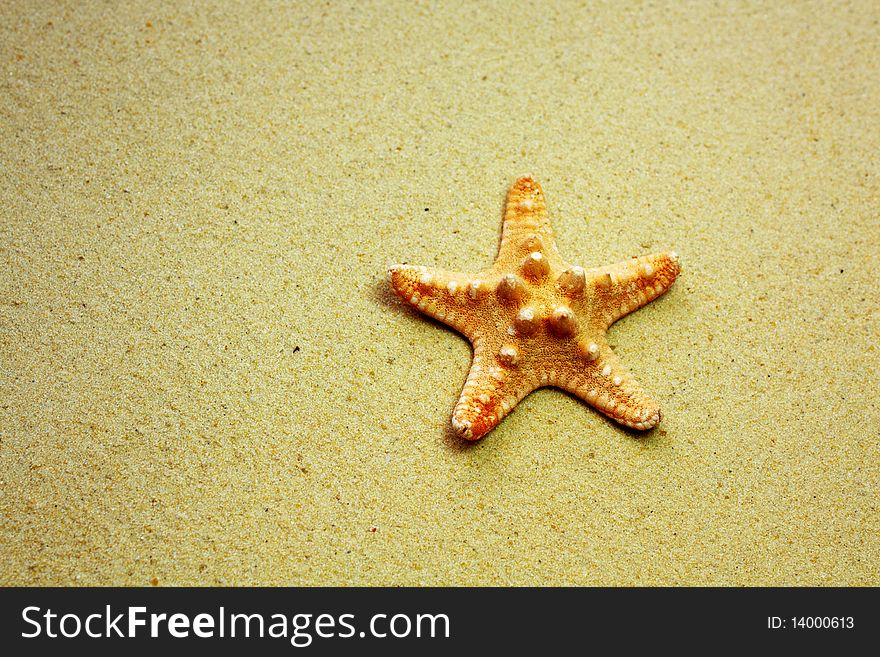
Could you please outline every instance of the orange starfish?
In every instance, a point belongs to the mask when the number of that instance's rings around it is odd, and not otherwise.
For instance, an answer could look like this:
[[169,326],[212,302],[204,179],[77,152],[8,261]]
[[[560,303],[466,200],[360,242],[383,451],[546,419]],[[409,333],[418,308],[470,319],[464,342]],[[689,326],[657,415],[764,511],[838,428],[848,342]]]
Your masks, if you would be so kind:
[[530,177],[522,177],[515,182],[508,195],[498,256],[491,267],[475,275],[437,270],[421,266],[397,265],[389,269],[390,284],[400,297],[426,314],[454,328],[469,339],[473,347],[473,364],[451,420],[458,435],[471,441],[482,438],[531,391],[544,386],[556,386],[574,394],[619,423],[640,430],[652,429],[660,420],[660,408],[621,365],[607,342],[606,331],[615,321],[660,296],[672,285],[681,270],[675,252],[644,256],[589,270],[566,263],[557,250],[541,186]]

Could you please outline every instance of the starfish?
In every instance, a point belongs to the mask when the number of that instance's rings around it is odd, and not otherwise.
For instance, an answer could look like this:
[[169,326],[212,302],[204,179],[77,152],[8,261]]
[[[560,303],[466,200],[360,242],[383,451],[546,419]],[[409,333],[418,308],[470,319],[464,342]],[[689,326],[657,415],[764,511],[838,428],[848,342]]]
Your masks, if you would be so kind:
[[519,178],[508,192],[499,251],[492,266],[474,275],[410,265],[393,265],[388,272],[391,286],[402,299],[424,313],[463,334],[473,345],[473,363],[453,415],[451,424],[460,437],[477,441],[494,428],[527,394],[540,387],[555,386],[572,393],[617,422],[638,430],[651,430],[662,418],[658,405],[628,371],[624,370],[608,343],[605,333],[614,322],[660,296],[672,285],[681,270],[675,252],[648,255],[589,270],[565,262],[557,250],[541,186],[529,176]]

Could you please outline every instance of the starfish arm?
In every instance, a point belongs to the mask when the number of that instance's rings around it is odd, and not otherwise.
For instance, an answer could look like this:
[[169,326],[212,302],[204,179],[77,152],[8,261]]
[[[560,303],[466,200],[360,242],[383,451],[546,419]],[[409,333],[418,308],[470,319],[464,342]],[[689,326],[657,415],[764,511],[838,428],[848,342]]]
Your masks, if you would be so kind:
[[478,440],[494,428],[516,405],[519,401],[537,387],[536,382],[519,379],[508,369],[496,362],[494,357],[484,349],[478,337],[474,345],[474,357],[469,374],[452,416],[452,425],[460,437],[472,441]]
[[509,191],[506,202],[498,260],[509,260],[514,261],[527,256],[533,251],[540,251],[559,258],[541,186],[529,176],[518,178]]
[[471,339],[471,325],[466,316],[468,302],[472,302],[474,289],[469,286],[473,281],[471,276],[461,273],[451,272],[413,265],[395,265],[388,270],[389,279],[393,290],[407,303],[429,316],[449,326]]
[[649,430],[658,424],[661,418],[661,414],[659,406],[631,373],[622,367],[617,357],[607,344],[602,344],[598,358],[579,368],[572,366],[567,375],[557,378],[556,385],[570,392],[620,424],[639,430]]
[[604,320],[606,328],[622,317],[640,308],[657,298],[669,289],[680,273],[680,266],[677,254],[669,252],[643,256],[592,270],[587,271],[587,278],[595,292],[594,303],[597,315]]

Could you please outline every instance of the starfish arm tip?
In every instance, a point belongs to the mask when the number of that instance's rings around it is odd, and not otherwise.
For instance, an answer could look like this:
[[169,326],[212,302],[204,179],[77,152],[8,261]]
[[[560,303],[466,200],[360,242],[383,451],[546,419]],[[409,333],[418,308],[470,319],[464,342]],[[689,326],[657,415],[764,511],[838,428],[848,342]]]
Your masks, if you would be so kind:
[[[492,385],[489,381],[478,378],[474,384],[466,387],[453,413],[451,422],[453,428],[460,438],[470,441],[476,441],[481,439],[496,427],[506,413],[501,407],[495,394],[490,394],[484,385]],[[475,393],[474,390],[484,390],[487,392]]]
[[473,424],[469,421],[453,416],[452,423],[453,428],[459,437],[469,441],[475,441],[483,436],[475,436],[473,430]]
[[667,260],[669,264],[673,280],[682,272],[682,267],[680,255],[675,251],[672,251],[662,254]]
[[592,287],[598,292],[601,302],[597,305],[601,308],[607,327],[622,317],[648,304],[669,290],[681,272],[681,267],[678,254],[674,252],[662,252],[638,257],[592,270],[590,275]]
[[617,420],[629,427],[643,432],[647,432],[655,428],[659,423],[662,417],[659,407],[657,407],[646,419],[635,422],[632,422],[624,420]]
[[386,271],[386,279],[394,291],[401,296],[405,296],[401,288],[401,284],[403,281],[402,276],[405,276],[405,272],[411,268],[411,266],[396,264],[389,267]]
[[654,408],[638,417],[634,418],[624,418],[614,417],[614,419],[631,429],[635,429],[646,433],[658,425],[662,417],[659,406],[655,406]]

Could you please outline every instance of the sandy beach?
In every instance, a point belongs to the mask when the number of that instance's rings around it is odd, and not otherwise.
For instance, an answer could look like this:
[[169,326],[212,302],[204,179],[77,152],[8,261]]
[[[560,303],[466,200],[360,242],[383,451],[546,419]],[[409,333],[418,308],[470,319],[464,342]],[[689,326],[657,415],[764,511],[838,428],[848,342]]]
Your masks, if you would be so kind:
[[[610,4],[574,3],[106,3],[89,1],[0,5],[0,585],[880,585],[880,219],[880,4],[864,2]],[[531,394],[483,441],[463,444],[450,429],[450,417],[471,364],[466,339],[399,302],[384,276],[394,262],[476,273],[496,257],[505,191],[523,173],[542,183],[561,254],[586,268],[656,251],[678,251],[684,271],[669,293],[614,325],[608,338],[620,358],[661,404],[664,420],[646,435],[627,431],[569,394],[548,387]]]

